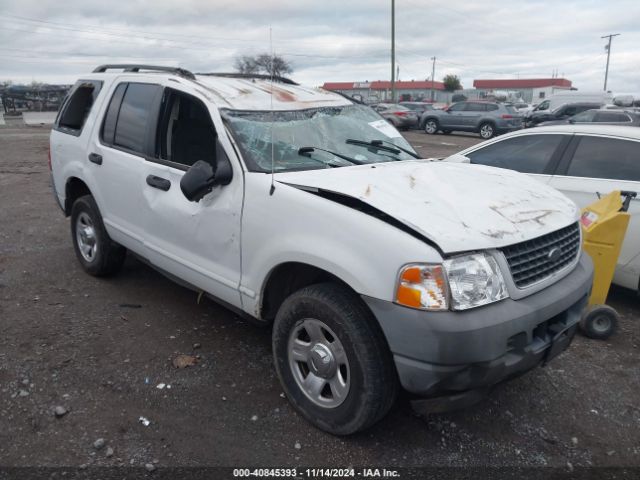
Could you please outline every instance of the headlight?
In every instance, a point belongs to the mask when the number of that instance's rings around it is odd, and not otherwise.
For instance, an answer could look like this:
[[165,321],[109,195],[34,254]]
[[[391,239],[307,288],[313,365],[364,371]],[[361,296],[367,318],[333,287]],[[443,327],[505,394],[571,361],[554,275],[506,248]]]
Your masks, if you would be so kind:
[[406,266],[401,270],[396,291],[396,303],[405,306],[418,309],[431,310],[448,310],[448,294],[445,274],[442,265],[434,265],[414,264]]
[[451,299],[452,308],[456,310],[463,310],[487,304],[504,299],[508,296],[504,280],[499,268],[494,258],[485,253],[477,253],[452,258],[444,261],[443,265],[447,275]]

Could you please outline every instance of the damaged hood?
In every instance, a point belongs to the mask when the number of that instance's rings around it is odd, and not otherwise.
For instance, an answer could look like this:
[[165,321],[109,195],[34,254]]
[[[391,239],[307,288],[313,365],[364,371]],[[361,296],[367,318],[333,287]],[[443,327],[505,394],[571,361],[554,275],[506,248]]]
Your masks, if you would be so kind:
[[275,177],[278,182],[306,189],[327,191],[358,199],[391,216],[433,241],[446,253],[502,247],[544,235],[577,221],[578,210],[575,204],[561,193],[523,174],[507,170],[477,165],[426,162],[417,160],[298,172],[278,173]]

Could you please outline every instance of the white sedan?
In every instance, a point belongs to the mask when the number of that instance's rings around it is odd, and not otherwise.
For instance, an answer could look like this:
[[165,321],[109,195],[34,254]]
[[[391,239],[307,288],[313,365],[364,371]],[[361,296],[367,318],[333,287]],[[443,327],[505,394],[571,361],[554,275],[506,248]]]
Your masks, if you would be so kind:
[[635,290],[640,290],[640,128],[624,126],[578,125],[559,125],[518,131],[483,142],[444,159],[444,161],[487,165],[526,173],[566,194],[582,209],[598,199],[598,194],[603,195],[615,190],[625,190],[638,192],[638,197],[632,200],[629,210],[631,218],[616,269],[613,283]]

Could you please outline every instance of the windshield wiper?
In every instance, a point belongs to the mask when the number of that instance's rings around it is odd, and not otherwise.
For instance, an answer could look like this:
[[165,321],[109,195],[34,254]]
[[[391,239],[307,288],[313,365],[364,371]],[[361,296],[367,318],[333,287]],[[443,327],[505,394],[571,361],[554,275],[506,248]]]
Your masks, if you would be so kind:
[[333,155],[349,162],[356,165],[362,165],[366,163],[355,159],[332,151],[317,147],[301,147],[298,151],[299,155],[307,156],[315,151],[322,151]]
[[[403,152],[417,159],[422,159],[419,155],[409,150],[404,148],[397,145],[392,142],[384,140],[377,140],[367,141],[352,139],[347,139],[345,143],[349,144],[362,146],[366,146],[396,154]],[[388,144],[393,146],[387,146],[382,144]]]

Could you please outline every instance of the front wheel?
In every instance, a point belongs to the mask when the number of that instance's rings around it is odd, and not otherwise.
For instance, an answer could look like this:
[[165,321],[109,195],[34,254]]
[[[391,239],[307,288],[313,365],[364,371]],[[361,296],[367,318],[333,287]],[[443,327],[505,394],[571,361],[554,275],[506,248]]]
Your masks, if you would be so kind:
[[432,119],[428,119],[425,124],[425,132],[428,134],[436,134],[439,128],[438,122],[436,120]]
[[397,381],[393,361],[384,337],[374,317],[358,296],[344,287],[329,282],[305,287],[287,298],[277,313],[273,329],[273,347],[275,367],[286,394],[293,406],[311,423],[323,430],[336,435],[348,435],[367,428],[382,418],[388,411],[394,402],[397,390]]
[[480,137],[486,140],[492,138],[495,134],[495,128],[493,124],[489,123],[482,123],[479,128]]

